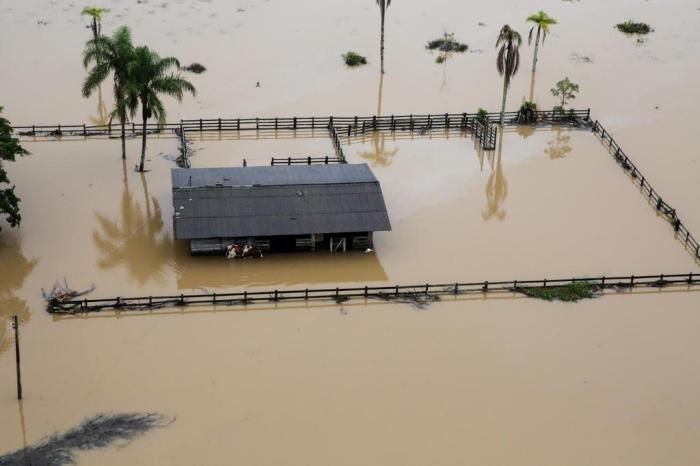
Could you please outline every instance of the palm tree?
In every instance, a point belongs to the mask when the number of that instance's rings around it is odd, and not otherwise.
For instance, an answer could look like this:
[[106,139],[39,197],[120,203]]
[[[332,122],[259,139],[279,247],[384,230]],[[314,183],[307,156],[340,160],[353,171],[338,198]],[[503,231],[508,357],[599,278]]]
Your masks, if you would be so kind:
[[540,38],[542,35],[542,46],[549,31],[549,26],[557,24],[557,21],[553,18],[549,16],[544,12],[540,10],[539,12],[528,17],[526,21],[534,23],[534,24],[529,33],[528,40],[528,45],[532,44],[533,32],[537,29],[532,70],[533,75],[535,72],[538,59],[538,50],[540,42]]
[[89,41],[83,53],[83,63],[86,70],[92,62],[93,66],[89,71],[82,88],[83,97],[89,97],[95,90],[99,90],[101,83],[111,74],[113,78],[114,87],[113,91],[115,103],[115,111],[113,115],[117,117],[121,124],[122,158],[126,159],[125,130],[125,124],[127,120],[127,110],[125,103],[125,87],[128,75],[128,67],[134,55],[134,48],[132,43],[130,30],[125,26],[117,29],[111,37],[105,36],[100,36]]
[[109,12],[110,10],[106,8],[102,8],[95,6],[90,7],[86,6],[81,12],[81,17],[86,15],[92,17],[91,29],[93,33],[93,38],[95,39],[100,36],[101,30],[101,24],[102,14]]
[[384,35],[385,17],[386,11],[391,4],[391,0],[376,0],[377,4],[380,7],[381,25],[380,54],[381,68],[381,73],[384,74]]
[[510,25],[504,25],[499,34],[496,44],[496,48],[501,47],[498,53],[497,60],[497,69],[499,73],[504,79],[502,104],[500,116],[500,124],[503,125],[506,102],[507,92],[511,79],[518,72],[520,58],[519,51],[519,47],[522,43],[522,39],[519,33],[508,26]]
[[179,70],[181,65],[178,60],[172,57],[162,58],[156,53],[145,46],[135,48],[134,59],[129,66],[127,92],[127,104],[133,118],[140,103],[143,121],[142,138],[142,148],[139,171],[144,171],[147,134],[147,120],[153,116],[161,127],[165,124],[166,110],[159,96],[161,94],[170,96],[181,102],[185,91],[196,96],[196,88],[178,73],[171,71],[172,69]]

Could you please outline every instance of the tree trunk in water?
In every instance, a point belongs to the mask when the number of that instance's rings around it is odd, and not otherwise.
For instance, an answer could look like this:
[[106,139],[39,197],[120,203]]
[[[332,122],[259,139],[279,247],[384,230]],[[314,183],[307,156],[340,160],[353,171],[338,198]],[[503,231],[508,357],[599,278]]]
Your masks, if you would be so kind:
[[503,94],[501,111],[500,116],[500,125],[503,126],[504,120],[504,116],[506,104],[506,100],[508,88],[508,81],[507,77],[504,77]]
[[[122,159],[126,160],[126,156],[125,135],[125,121],[123,118],[121,121],[121,135],[122,155]],[[110,128],[111,130],[111,125]]]
[[142,146],[142,150],[140,162],[139,171],[143,172],[145,163],[146,146],[147,132],[146,130],[147,126],[147,118],[145,110],[143,113],[143,123]]
[[536,67],[538,58],[538,52],[540,37],[540,28],[538,27],[536,38],[534,53],[533,64],[532,71],[533,75],[536,71]]
[[381,72],[383,75],[384,73],[384,35],[385,15],[385,11],[384,7],[381,7],[381,27],[380,50]]

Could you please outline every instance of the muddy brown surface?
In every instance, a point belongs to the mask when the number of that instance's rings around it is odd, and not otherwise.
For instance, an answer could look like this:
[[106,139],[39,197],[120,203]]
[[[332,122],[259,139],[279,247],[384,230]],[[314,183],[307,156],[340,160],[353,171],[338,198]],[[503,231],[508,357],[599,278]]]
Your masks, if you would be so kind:
[[[624,273],[685,273],[699,268],[593,135],[573,129],[506,131],[500,152],[481,154],[469,136],[440,132],[343,138],[343,148],[350,161],[369,163],[382,185],[394,231],[376,235],[376,254],[283,254],[245,262],[189,257],[186,246],[172,239],[169,171],[178,152],[175,137],[151,137],[147,175],[134,172],[140,145],[130,139],[126,165],[120,160],[118,139],[24,141],[32,155],[7,167],[23,202],[22,228],[0,232],[0,456],[69,429],[100,412],[158,412],[177,420],[121,448],[109,448],[78,454],[78,464],[313,464],[451,464],[694,465],[700,461],[697,431],[700,420],[700,378],[693,355],[700,351],[700,294],[683,288],[618,293],[578,304],[546,303],[513,295],[449,299],[423,310],[393,303],[293,304],[52,318],[44,310],[40,291],[65,278],[75,289],[96,285],[95,297],[229,289],[536,278]],[[207,67],[207,73],[190,76],[200,93],[180,106],[168,101],[169,118],[344,115],[463,112],[500,106],[500,88],[493,47],[499,27],[506,21],[526,35],[524,20],[535,8],[506,0],[475,6],[457,2],[393,1],[387,14],[386,77],[379,78],[378,11],[374,2],[190,1],[110,2],[102,30],[129,23],[136,41]],[[541,108],[556,104],[548,89],[566,75],[582,87],[574,106],[591,109],[691,230],[700,233],[697,142],[700,15],[696,2],[566,2],[550,0],[539,6],[559,20],[541,51],[534,90]],[[4,64],[0,102],[13,124],[98,123],[111,106],[108,84],[103,87],[104,105],[80,96],[82,46],[90,33],[78,16],[81,6],[43,0],[0,2],[0,58]],[[333,156],[329,138],[319,134],[259,140],[215,133],[193,136],[193,166],[268,165],[270,156]],[[423,45],[446,30],[455,32],[471,49],[438,67]],[[21,316],[25,402],[14,401],[14,353],[8,325],[12,313]],[[509,95],[509,107],[514,109],[530,92],[531,49],[523,45],[523,64]],[[639,43],[612,28],[629,17],[651,23],[656,31]],[[350,48],[368,57],[368,67],[346,70],[339,57]]]

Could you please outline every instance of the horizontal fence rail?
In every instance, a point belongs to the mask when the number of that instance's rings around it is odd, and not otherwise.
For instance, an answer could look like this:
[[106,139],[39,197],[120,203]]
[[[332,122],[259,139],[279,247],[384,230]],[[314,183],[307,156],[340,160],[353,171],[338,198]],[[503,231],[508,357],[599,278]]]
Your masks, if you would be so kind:
[[[321,117],[220,118],[208,119],[184,119],[177,123],[167,123],[163,125],[152,123],[146,125],[146,132],[170,132],[178,134],[182,132],[296,130],[316,129],[336,127],[339,134],[348,127],[364,130],[418,130],[456,128],[465,128],[477,121],[490,125],[499,122],[500,113],[487,113],[484,120],[474,113],[445,113],[443,114],[389,115],[385,116]],[[67,135],[80,136],[110,135],[117,136],[121,134],[121,123],[102,125],[69,124],[13,126],[13,130],[20,136],[63,136]],[[551,110],[537,112],[540,121],[568,123],[577,120],[590,120],[590,109],[585,110],[572,110],[562,113]],[[135,122],[125,123],[125,129],[129,135],[138,135],[143,133],[143,124]],[[516,126],[519,112],[505,112],[504,124],[508,126]]]
[[321,164],[344,163],[344,160],[338,157],[331,157],[327,156],[323,157],[312,157],[284,157],[280,158],[272,157],[271,160],[271,166],[280,165],[302,165]]
[[185,294],[162,296],[121,297],[102,299],[89,299],[48,302],[48,312],[55,314],[68,314],[91,313],[109,310],[134,311],[193,305],[241,305],[265,302],[329,300],[339,303],[355,298],[367,298],[387,300],[403,300],[420,302],[421,298],[480,293],[521,292],[535,288],[552,288],[566,286],[584,282],[601,291],[608,289],[622,290],[640,287],[695,286],[700,284],[700,275],[692,273],[685,274],[624,276],[528,280],[488,281],[479,282],[381,286],[371,286],[326,288],[282,289],[225,293]]

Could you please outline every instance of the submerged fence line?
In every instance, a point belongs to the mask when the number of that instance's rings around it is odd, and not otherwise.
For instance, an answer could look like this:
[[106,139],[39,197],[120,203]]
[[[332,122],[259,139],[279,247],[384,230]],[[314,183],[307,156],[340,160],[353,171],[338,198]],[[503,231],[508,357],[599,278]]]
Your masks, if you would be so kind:
[[676,274],[609,276],[555,279],[494,281],[409,285],[290,289],[279,289],[260,291],[247,291],[228,293],[210,293],[108,298],[104,299],[89,299],[49,302],[48,311],[54,314],[69,314],[90,313],[108,310],[133,311],[192,305],[242,305],[263,302],[330,300],[340,303],[354,298],[374,298],[388,300],[415,299],[475,293],[519,292],[536,288],[545,289],[585,283],[601,291],[607,289],[623,290],[640,287],[694,286],[700,284],[700,274],[688,273]]
[[635,184],[639,185],[641,189],[641,193],[647,197],[648,201],[654,205],[657,212],[661,213],[671,224],[679,239],[683,242],[686,249],[693,255],[696,260],[700,260],[700,244],[685,225],[680,219],[676,210],[662,198],[658,192],[650,184],[647,179],[598,120],[593,123],[592,130],[608,148],[610,152],[619,164],[629,175]]

